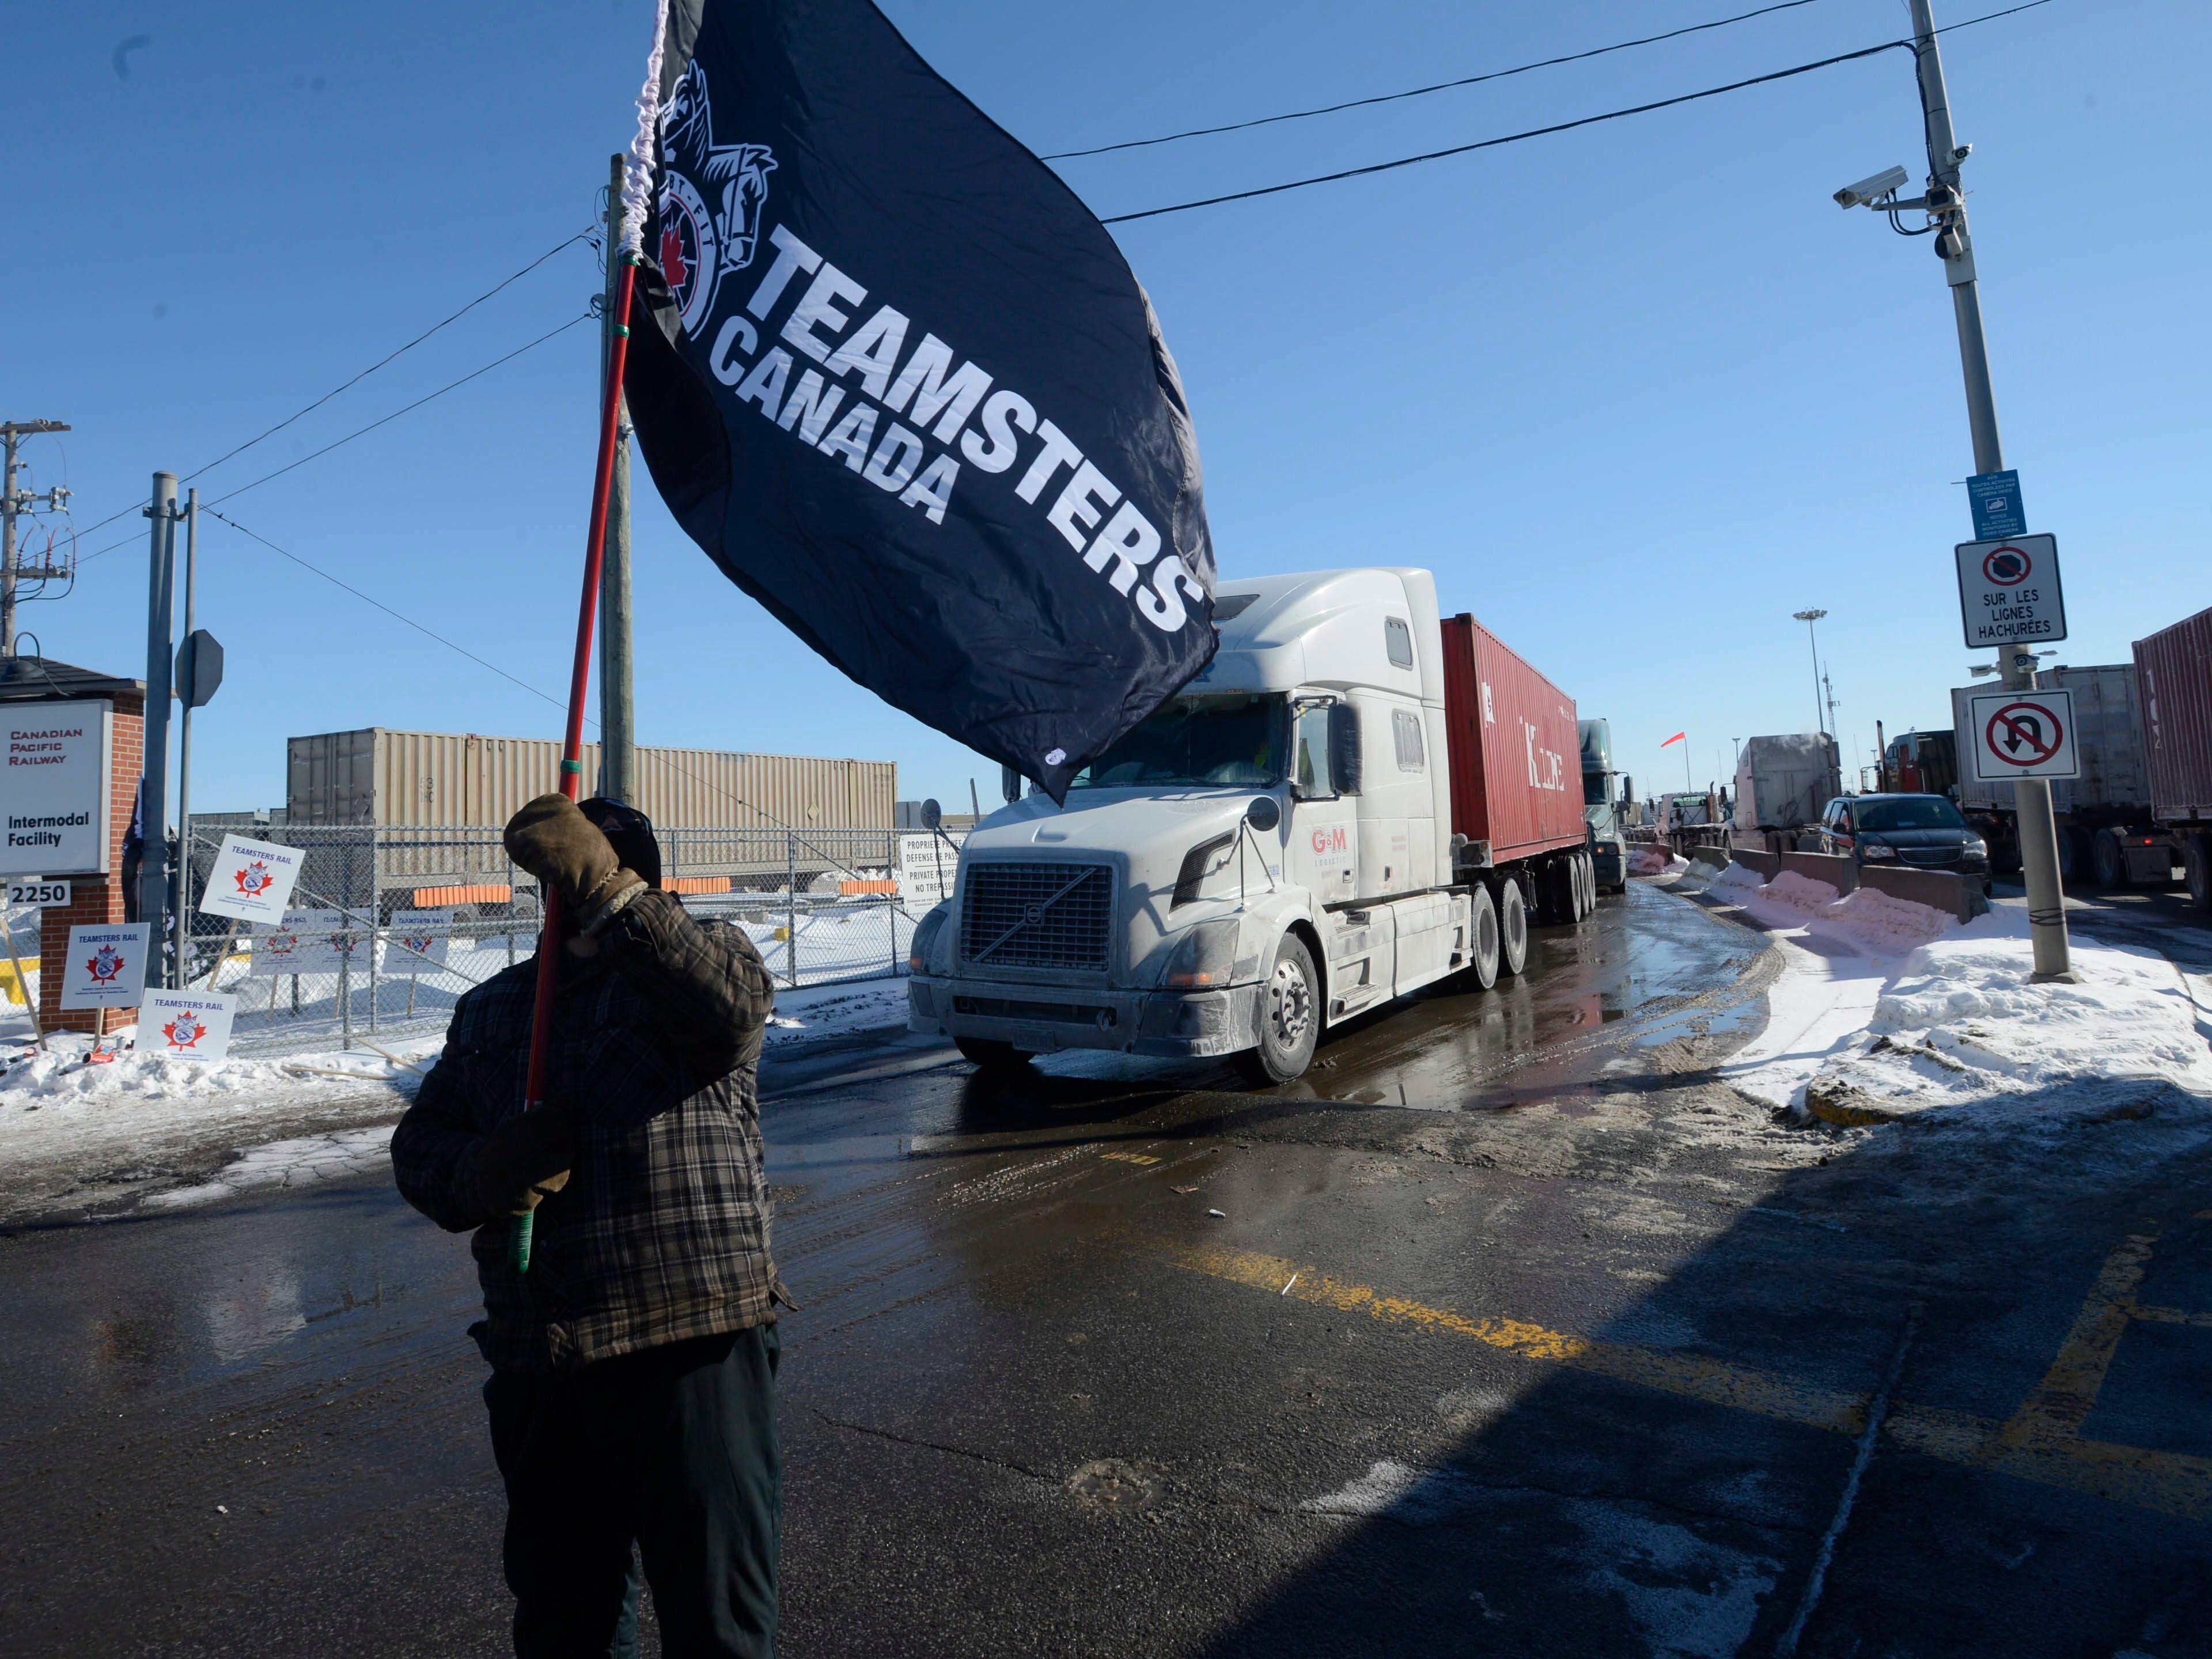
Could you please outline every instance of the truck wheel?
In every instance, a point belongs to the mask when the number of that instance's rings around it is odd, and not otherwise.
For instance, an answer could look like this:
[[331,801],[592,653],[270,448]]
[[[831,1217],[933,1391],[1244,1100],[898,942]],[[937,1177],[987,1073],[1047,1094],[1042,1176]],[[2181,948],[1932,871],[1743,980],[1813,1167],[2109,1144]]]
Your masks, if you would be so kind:
[[1318,981],[1310,953],[1296,934],[1286,934],[1279,946],[1273,970],[1259,988],[1255,1022],[1255,1047],[1247,1057],[1247,1067],[1262,1085],[1293,1081],[1309,1067],[1322,1026]]
[[2131,884],[2125,852],[2114,831],[2107,827],[2097,831],[2093,840],[2092,860],[2096,884],[2106,889],[2121,889]]
[[2091,860],[2090,841],[2086,831],[2075,825],[2059,825],[2057,831],[2058,874],[2063,884],[2072,887],[2087,874]]
[[1519,880],[1508,876],[1495,890],[1500,942],[1499,970],[1504,975],[1518,975],[1526,967],[1528,941],[1527,908]]
[[1477,884],[1470,898],[1470,958],[1466,971],[1481,989],[1487,991],[1494,986],[1499,972],[1502,943],[1498,907],[1487,885]]
[[2182,838],[2186,888],[2191,908],[2199,912],[2212,911],[2212,834],[2197,832]]
[[963,1057],[986,1073],[1002,1073],[1026,1067],[1032,1055],[1007,1042],[968,1036],[956,1036],[956,1047]]
[[1577,856],[1577,866],[1583,895],[1582,918],[1586,920],[1595,914],[1597,905],[1597,889],[1594,858],[1586,849]]

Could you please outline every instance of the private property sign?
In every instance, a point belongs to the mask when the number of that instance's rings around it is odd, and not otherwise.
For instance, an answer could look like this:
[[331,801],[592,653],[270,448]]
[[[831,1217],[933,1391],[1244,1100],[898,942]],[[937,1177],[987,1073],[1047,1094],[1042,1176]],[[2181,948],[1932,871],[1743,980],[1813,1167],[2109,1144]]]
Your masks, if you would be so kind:
[[1994,648],[2014,643],[2055,642],[2068,637],[2055,537],[2045,534],[1958,544],[1955,550],[1965,639],[1968,648]]
[[2002,690],[1968,696],[1968,724],[1973,735],[1973,764],[1977,779],[1985,783],[2019,778],[2071,779],[2080,775],[2070,691],[2053,689]]
[[7,747],[4,769],[0,769],[0,819],[4,819],[4,842],[0,842],[0,876],[86,874],[106,872],[109,848],[109,767],[112,742],[112,703],[102,699],[11,705],[6,716]]

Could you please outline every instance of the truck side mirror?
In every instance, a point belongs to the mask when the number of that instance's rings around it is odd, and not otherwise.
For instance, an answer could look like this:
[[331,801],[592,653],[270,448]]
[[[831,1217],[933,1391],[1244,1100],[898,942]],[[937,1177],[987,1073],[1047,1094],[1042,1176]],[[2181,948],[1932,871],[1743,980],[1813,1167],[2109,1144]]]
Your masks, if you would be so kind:
[[921,818],[924,828],[933,832],[939,830],[942,823],[942,811],[939,802],[933,798],[927,798],[921,805]]
[[1361,748],[1358,709],[1347,701],[1328,706],[1329,763],[1333,788],[1340,794],[1358,794],[1361,786]]
[[1021,796],[1022,778],[1018,769],[1011,765],[1002,765],[1002,797],[1008,805],[1018,801]]
[[1253,798],[1245,812],[1245,820],[1255,830],[1264,833],[1274,830],[1281,821],[1281,811],[1279,804],[1273,795],[1262,795]]
[[1623,805],[1632,805],[1635,799],[1632,777],[1624,775],[1622,780],[1620,797]]

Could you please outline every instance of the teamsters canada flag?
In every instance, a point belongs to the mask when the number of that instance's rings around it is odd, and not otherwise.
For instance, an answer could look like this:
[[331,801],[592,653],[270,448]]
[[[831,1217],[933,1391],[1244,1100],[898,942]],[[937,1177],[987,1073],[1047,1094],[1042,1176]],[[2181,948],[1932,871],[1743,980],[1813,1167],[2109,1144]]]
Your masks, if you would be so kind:
[[1061,794],[1075,771],[1200,671],[1212,657],[1213,567],[1194,438],[1178,375],[1147,299],[1106,229],[1054,173],[933,72],[867,0],[669,0],[662,36],[653,177],[626,386],[641,450],[672,513],[722,569],[830,661],[897,707]]

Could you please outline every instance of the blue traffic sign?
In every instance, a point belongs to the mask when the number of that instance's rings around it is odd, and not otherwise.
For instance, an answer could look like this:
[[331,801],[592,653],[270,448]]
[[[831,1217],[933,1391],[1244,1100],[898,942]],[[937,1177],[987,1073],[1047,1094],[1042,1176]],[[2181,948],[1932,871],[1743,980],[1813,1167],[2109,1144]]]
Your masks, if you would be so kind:
[[2010,470],[1973,476],[1967,480],[1976,541],[1993,541],[2027,534],[2025,516],[2021,500],[2017,471]]

